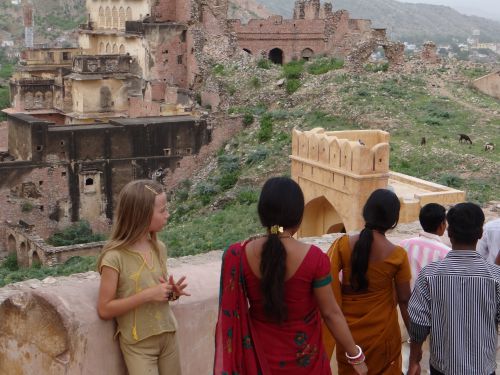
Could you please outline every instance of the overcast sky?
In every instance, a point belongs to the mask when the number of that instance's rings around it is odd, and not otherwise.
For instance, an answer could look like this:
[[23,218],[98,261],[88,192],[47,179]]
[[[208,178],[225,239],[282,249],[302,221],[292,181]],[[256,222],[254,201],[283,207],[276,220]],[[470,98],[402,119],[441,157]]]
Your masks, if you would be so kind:
[[491,19],[500,20],[500,0],[398,0],[402,2],[413,3],[424,3],[442,5],[446,5],[451,7],[464,14],[471,15],[475,15],[489,18]]

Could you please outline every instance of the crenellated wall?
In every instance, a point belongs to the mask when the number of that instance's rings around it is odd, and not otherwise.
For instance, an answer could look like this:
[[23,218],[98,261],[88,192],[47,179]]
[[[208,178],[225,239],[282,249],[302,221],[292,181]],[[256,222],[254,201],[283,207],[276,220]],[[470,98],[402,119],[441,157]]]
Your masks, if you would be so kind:
[[[303,223],[298,236],[309,236],[337,231],[343,229],[350,231],[360,228],[362,224],[361,209],[368,196],[373,190],[387,186],[389,175],[389,133],[378,130],[345,131],[337,132],[326,132],[320,128],[302,132],[294,129],[292,137],[292,176],[301,186],[304,192],[306,207]],[[320,198],[327,201],[329,205],[317,204]],[[322,215],[318,215],[318,208],[322,209]]]
[[317,236],[327,233],[358,230],[363,227],[362,208],[368,197],[375,189],[388,188],[394,190],[401,202],[400,223],[417,220],[420,209],[423,205],[432,202],[448,205],[463,201],[466,197],[464,192],[416,178],[389,171],[390,135],[386,131],[376,130],[326,131],[320,127],[309,131],[294,130],[292,137],[291,174],[293,179],[297,181],[303,190],[305,198],[305,211],[303,221],[298,233],[299,237]]

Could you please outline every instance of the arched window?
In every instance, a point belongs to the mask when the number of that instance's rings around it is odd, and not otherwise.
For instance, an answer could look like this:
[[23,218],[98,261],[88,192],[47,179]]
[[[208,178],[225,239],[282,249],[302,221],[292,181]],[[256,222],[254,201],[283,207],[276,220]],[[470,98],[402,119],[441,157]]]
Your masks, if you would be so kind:
[[126,21],[131,21],[133,20],[132,15],[132,11],[131,7],[127,7],[126,12]]
[[118,48],[115,42],[112,47],[112,54],[117,54],[118,52]]
[[109,42],[106,44],[106,54],[110,54],[111,52],[111,46]]
[[106,28],[111,28],[112,22],[112,20],[111,11],[109,7],[106,7],[105,12],[105,18]]
[[105,26],[105,17],[104,8],[101,6],[99,9],[99,16],[98,27],[100,28],[104,28]]
[[105,53],[105,49],[104,44],[103,42],[100,42],[99,48],[99,52],[100,54],[104,54]]
[[118,11],[115,6],[114,8],[113,6],[112,11],[112,28],[114,29],[118,29],[119,20],[118,17]]
[[119,28],[121,29],[125,29],[125,17],[126,17],[124,8],[122,7],[120,7],[119,12]]
[[308,61],[311,59],[314,54],[313,50],[309,48],[306,48],[301,52],[301,56],[303,60]]
[[125,47],[122,43],[119,48],[119,53],[121,54],[125,54]]

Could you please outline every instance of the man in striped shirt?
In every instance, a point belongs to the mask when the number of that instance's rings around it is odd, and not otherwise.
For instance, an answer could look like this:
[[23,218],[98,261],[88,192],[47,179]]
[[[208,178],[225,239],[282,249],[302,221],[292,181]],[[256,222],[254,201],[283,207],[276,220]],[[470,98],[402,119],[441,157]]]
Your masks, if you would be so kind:
[[431,374],[440,375],[485,375],[494,374],[496,365],[497,324],[500,319],[500,267],[490,264],[474,250],[478,240],[482,235],[482,229],[484,222],[484,215],[480,207],[471,203],[460,203],[450,209],[447,215],[449,237],[453,248],[444,259],[424,267],[417,279],[409,304],[408,310],[411,322],[410,327],[411,346],[408,375],[420,374],[420,362],[422,354],[422,344],[430,333],[430,360]]
[[415,280],[422,268],[431,263],[438,260],[442,260],[448,253],[451,249],[441,241],[441,237],[445,233],[446,227],[446,211],[443,206],[435,203],[429,203],[420,209],[419,220],[424,232],[420,233],[418,237],[415,237],[401,241],[400,245],[407,250],[408,257],[412,272],[411,288],[413,289]]

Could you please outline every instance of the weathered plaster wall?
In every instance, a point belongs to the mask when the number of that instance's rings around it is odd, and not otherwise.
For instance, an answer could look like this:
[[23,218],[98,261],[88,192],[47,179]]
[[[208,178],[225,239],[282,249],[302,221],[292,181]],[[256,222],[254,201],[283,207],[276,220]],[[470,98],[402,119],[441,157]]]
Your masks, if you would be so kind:
[[498,71],[487,75],[483,77],[476,79],[472,84],[475,88],[484,93],[500,100],[500,71]]
[[113,112],[126,112],[128,109],[128,94],[126,82],[124,80],[111,78],[103,81],[102,79],[79,81],[74,79],[72,87],[73,111],[82,114],[86,113]]
[[[115,328],[113,321],[101,321],[96,314],[96,306],[99,281],[97,273],[88,273],[65,278],[56,279],[50,278],[45,283],[34,281],[27,282],[0,289],[0,373],[12,375],[23,374],[54,375],[83,375],[94,374],[123,375],[125,372],[117,341],[112,340]],[[220,261],[192,265],[184,264],[169,267],[169,271],[176,278],[186,274],[189,285],[188,290],[192,297],[183,297],[177,302],[171,303],[179,324],[178,331],[183,375],[211,374],[213,370],[214,332],[218,309],[218,295],[220,268]]]

